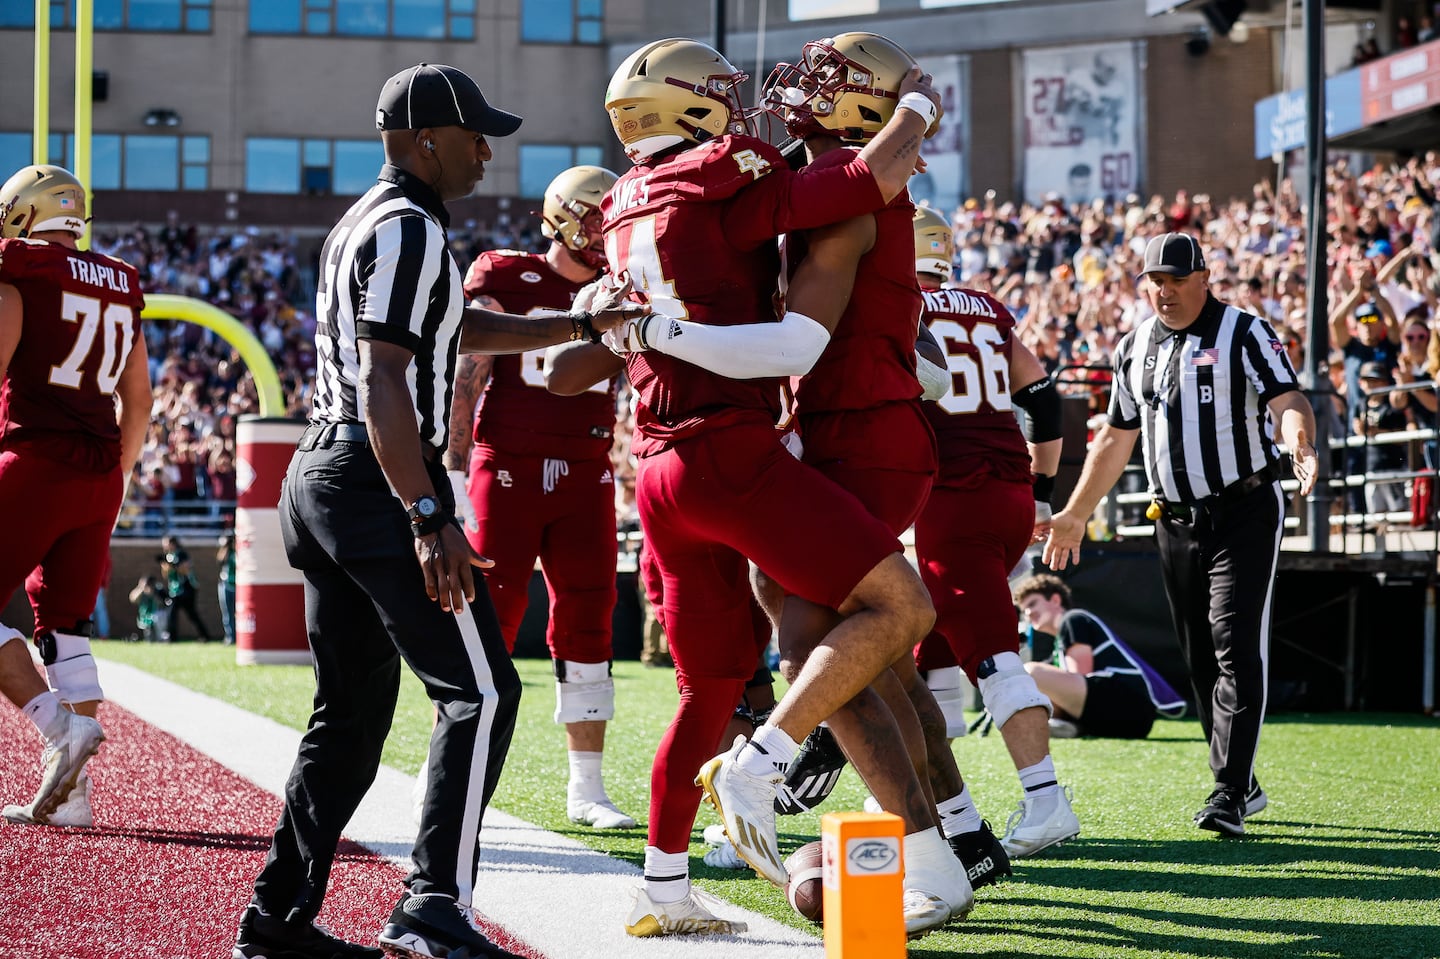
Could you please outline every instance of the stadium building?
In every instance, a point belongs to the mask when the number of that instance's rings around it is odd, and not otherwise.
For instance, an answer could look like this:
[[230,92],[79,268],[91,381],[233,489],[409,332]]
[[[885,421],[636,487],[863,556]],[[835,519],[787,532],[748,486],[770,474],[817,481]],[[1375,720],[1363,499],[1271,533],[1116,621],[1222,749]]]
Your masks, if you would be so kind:
[[[171,209],[186,223],[324,229],[371,180],[381,156],[372,116],[375,91],[396,69],[421,60],[459,64],[475,76],[493,101],[528,118],[515,140],[499,148],[477,198],[458,211],[457,223],[522,215],[555,172],[579,162],[624,167],[600,102],[611,69],[639,43],[669,34],[714,39],[716,20],[723,20],[726,54],[759,81],[776,60],[793,58],[804,41],[851,28],[890,35],[923,60],[945,91],[948,123],[926,152],[931,170],[913,188],[940,207],[992,188],[1003,198],[1038,199],[1054,191],[1073,201],[1108,195],[1171,193],[1179,187],[1221,195],[1244,194],[1268,168],[1268,159],[1255,160],[1251,105],[1284,88],[1281,66],[1300,77],[1299,14],[1274,0],[1226,0],[1162,13],[1176,0],[774,0],[461,0],[94,0],[93,183],[101,222],[160,222]],[[12,170],[31,161],[35,3],[12,0],[0,5],[0,28],[8,52],[0,72],[0,167]],[[65,165],[73,163],[74,0],[50,2],[50,158]],[[1331,73],[1347,67],[1356,40],[1377,30],[1373,0],[1329,5]]]

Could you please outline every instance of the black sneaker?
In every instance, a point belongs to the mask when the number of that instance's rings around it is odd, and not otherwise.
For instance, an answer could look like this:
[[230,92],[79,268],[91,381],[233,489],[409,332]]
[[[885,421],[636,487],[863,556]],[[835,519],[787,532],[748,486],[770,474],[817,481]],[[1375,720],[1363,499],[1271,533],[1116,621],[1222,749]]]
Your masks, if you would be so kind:
[[972,888],[976,890],[996,882],[1001,878],[1012,874],[1010,859],[1001,843],[994,835],[988,822],[983,822],[980,830],[949,837],[948,842],[955,855],[965,866]]
[[1252,779],[1250,788],[1245,795],[1244,816],[1248,818],[1257,814],[1268,807],[1268,798],[1256,779]]
[[847,762],[844,754],[830,729],[825,726],[817,726],[805,739],[788,768],[783,790],[778,790],[774,805],[777,813],[783,815],[794,815],[812,810],[822,803],[832,793]]
[[379,936],[379,941],[388,954],[415,959],[520,959],[512,953],[491,942],[473,926],[468,909],[459,906],[454,898],[441,894],[414,895],[406,893],[397,904]]
[[1222,834],[1236,836],[1243,835],[1245,831],[1244,823],[1246,802],[1245,790],[1231,786],[1217,786],[1210,796],[1205,807],[1195,815],[1194,820],[1199,828],[1214,831]]
[[382,959],[384,953],[380,949],[351,943],[332,936],[322,929],[310,923],[292,923],[263,913],[253,902],[246,909],[241,918],[235,944],[232,950],[232,959]]

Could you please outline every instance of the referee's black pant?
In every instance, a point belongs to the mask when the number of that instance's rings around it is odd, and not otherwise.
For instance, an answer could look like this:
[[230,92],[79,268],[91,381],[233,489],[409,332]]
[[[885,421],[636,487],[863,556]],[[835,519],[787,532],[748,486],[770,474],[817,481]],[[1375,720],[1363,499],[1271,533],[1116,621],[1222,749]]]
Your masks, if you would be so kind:
[[1272,600],[1282,531],[1283,501],[1279,485],[1272,482],[1223,505],[1194,507],[1189,523],[1167,512],[1156,527],[1164,583],[1181,649],[1188,665],[1200,720],[1210,746],[1210,761],[1215,783],[1249,789],[1267,701]]
[[[339,441],[326,448],[297,451],[288,469],[279,509],[287,557],[304,575],[307,627],[316,675],[315,707],[286,786],[284,807],[267,859],[255,886],[255,900],[268,914],[309,922],[320,910],[340,835],[375,777],[397,700],[401,657],[423,682],[439,713],[431,741],[428,788],[407,885],[413,894],[442,893],[471,904],[479,854],[478,837],[482,816],[497,784],[514,729],[521,688],[483,582],[477,571],[476,598],[461,614],[447,612],[427,597],[407,517],[367,444]],[[453,508],[451,488],[439,463],[428,468],[443,502]]]

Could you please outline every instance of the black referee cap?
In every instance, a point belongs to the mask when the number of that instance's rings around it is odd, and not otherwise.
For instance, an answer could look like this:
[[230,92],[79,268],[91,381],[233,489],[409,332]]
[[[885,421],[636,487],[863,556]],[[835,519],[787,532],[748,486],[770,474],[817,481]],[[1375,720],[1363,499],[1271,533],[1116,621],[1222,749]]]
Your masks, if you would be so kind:
[[384,84],[377,104],[376,125],[379,130],[411,130],[432,127],[457,126],[483,135],[506,136],[515,133],[523,118],[490,106],[476,82],[463,71],[449,65],[421,63],[395,74]]
[[1196,240],[1187,233],[1172,232],[1157,236],[1150,240],[1145,250],[1141,276],[1152,273],[1164,273],[1179,277],[1187,276],[1194,272],[1206,269],[1203,254]]

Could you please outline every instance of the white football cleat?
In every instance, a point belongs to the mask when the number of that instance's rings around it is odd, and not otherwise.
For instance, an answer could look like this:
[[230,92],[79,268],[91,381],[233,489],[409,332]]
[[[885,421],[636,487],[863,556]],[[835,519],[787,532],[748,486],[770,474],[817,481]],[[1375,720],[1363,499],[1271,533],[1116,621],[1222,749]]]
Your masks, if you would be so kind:
[[62,709],[58,717],[61,727],[57,736],[47,742],[42,755],[43,774],[40,789],[28,807],[31,816],[39,822],[48,822],[50,814],[65,800],[73,789],[87,760],[97,752],[100,745],[106,738],[103,729],[96,719]]
[[642,886],[635,890],[634,905],[625,923],[626,933],[636,937],[651,937],[681,935],[733,935],[746,932],[747,923],[719,918],[710,910],[713,906],[722,905],[719,900],[693,888],[687,897],[676,903],[655,904]]
[[952,921],[964,920],[974,907],[974,892],[964,863],[956,857],[937,831],[932,830],[945,854],[941,856],[921,854],[928,851],[929,838],[925,835],[926,847],[908,845],[918,839],[907,837],[903,901],[907,938],[917,938]]
[[1080,825],[1071,805],[1069,786],[1064,786],[1051,797],[1022,798],[1017,809],[1011,814],[1001,845],[1012,859],[1026,858],[1079,835]]
[[747,864],[737,853],[733,844],[726,840],[704,853],[703,860],[706,865],[715,868],[731,870],[744,870],[749,868]]
[[567,801],[567,816],[571,822],[588,825],[598,829],[617,829],[632,828],[637,825],[636,820],[618,809],[613,802],[606,798],[598,801],[572,800]]
[[20,825],[45,825],[75,828],[93,828],[94,822],[91,798],[92,780],[82,772],[74,787],[64,801],[44,820],[34,817],[31,806],[6,805],[0,813],[10,823]]
[[775,820],[775,802],[778,787],[785,777],[777,770],[766,776],[754,776],[739,765],[737,757],[748,741],[738,735],[731,750],[708,761],[701,769],[695,784],[702,787],[704,797],[719,814],[727,836],[734,845],[738,855],[760,875],[783,890],[789,880],[779,852]]

